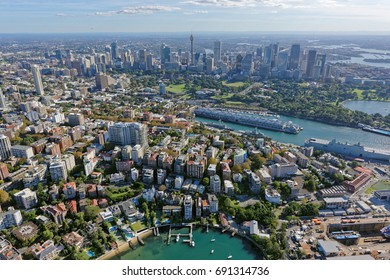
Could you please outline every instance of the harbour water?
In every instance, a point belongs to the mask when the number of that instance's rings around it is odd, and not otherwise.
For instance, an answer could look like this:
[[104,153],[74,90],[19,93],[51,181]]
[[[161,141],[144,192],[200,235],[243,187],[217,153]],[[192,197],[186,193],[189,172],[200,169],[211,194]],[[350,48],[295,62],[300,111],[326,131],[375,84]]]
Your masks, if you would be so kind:
[[[305,139],[318,138],[328,140],[337,139],[338,141],[351,143],[351,144],[359,142],[364,146],[390,150],[390,137],[380,135],[361,130],[362,129],[331,125],[309,120],[306,120],[292,117],[283,116],[279,117],[284,121],[291,121],[304,129],[299,134],[291,134],[261,129],[258,130],[274,140],[284,143],[290,143],[296,145],[303,146]],[[234,130],[242,130],[253,131],[253,127],[231,123],[223,122],[226,126]],[[219,123],[218,121],[206,118],[196,117],[196,121]]]
[[[233,260],[250,260],[261,259],[251,243],[237,236],[232,237],[229,232],[222,233],[221,231],[210,228],[208,233],[204,228],[193,228],[193,239],[195,242],[195,247],[190,247],[188,243],[183,243],[183,239],[188,239],[188,237],[181,237],[177,243],[174,237],[168,246],[167,241],[168,232],[160,231],[160,236],[153,236],[145,239],[145,246],[139,246],[134,250],[130,250],[114,257],[113,260],[227,260],[230,254]],[[174,233],[188,233],[188,228],[183,228],[174,231]],[[210,241],[215,238],[214,242]]]
[[347,101],[343,102],[343,106],[351,110],[356,111],[360,111],[369,114],[374,114],[378,113],[384,116],[387,116],[390,112],[390,102],[376,101],[368,101],[364,100],[354,101],[350,100],[352,101]]

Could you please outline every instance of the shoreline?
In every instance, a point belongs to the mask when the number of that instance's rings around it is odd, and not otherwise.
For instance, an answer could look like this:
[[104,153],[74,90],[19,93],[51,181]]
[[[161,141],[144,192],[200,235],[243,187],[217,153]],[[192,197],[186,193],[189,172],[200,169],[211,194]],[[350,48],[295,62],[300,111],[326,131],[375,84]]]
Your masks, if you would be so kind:
[[[145,239],[153,235],[153,231],[154,227],[146,230],[134,237],[130,240],[119,245],[117,249],[107,252],[98,258],[96,260],[110,260],[116,256],[121,254],[132,249],[129,244],[130,241],[134,246],[139,244],[137,237],[138,236],[144,240]],[[234,230],[235,229],[228,228],[222,233],[230,234],[234,231],[237,238],[238,237],[244,239],[260,251],[255,254],[259,254],[263,259],[265,259],[261,252],[261,248],[252,238]],[[214,230],[219,231],[223,229],[222,227],[213,225],[209,225],[210,228]],[[206,225],[198,224],[193,224],[194,227],[202,228],[206,228]],[[168,226],[167,224],[163,226]]]
[[131,249],[132,249],[129,244],[130,241],[133,245],[138,245],[139,243],[137,238],[138,236],[142,239],[144,239],[150,237],[152,234],[153,236],[153,228],[150,229],[148,229],[137,235],[127,242],[122,243],[124,244],[119,245],[117,249],[107,252],[98,258],[96,259],[99,260],[109,260],[116,256],[121,254]]

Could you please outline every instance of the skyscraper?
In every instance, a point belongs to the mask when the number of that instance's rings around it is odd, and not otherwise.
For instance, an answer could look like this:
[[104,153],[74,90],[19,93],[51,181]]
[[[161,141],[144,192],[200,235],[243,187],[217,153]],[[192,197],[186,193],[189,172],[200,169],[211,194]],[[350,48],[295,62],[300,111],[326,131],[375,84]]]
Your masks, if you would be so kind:
[[111,54],[112,60],[114,63],[117,57],[118,59],[119,53],[117,43],[118,42],[113,42],[111,45]]
[[311,79],[313,75],[315,63],[316,61],[317,51],[315,50],[309,50],[308,55],[307,61],[306,74],[306,78]]
[[215,41],[214,44],[214,58],[215,62],[217,62],[221,61],[221,41]]
[[170,51],[170,47],[164,44],[162,44],[161,47],[161,63],[162,65],[166,63],[166,62],[170,62],[170,56],[171,52]]
[[298,68],[299,67],[300,57],[300,44],[293,44],[291,47],[290,54],[289,65],[289,69],[293,70]]
[[194,65],[195,64],[194,55],[194,38],[192,34],[191,34],[190,38],[191,46],[191,65]]
[[2,109],[6,108],[6,104],[4,95],[0,87],[0,109]]
[[35,87],[37,93],[41,95],[44,95],[44,91],[42,81],[39,67],[37,65],[33,65],[32,67],[32,71]]
[[2,134],[0,134],[0,152],[1,160],[4,160],[9,159],[7,158],[11,156],[11,143],[8,137]]

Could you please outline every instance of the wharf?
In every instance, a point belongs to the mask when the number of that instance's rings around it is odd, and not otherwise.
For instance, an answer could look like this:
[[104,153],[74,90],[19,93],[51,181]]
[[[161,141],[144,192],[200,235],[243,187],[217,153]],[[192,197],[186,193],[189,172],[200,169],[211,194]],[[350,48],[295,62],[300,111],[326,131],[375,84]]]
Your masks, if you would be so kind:
[[188,234],[178,233],[176,234],[172,233],[172,228],[175,227],[183,227],[181,224],[180,226],[172,225],[171,225],[169,229],[167,243],[169,246],[172,237],[177,238],[177,236],[182,237],[187,237],[190,239],[186,239],[182,242],[190,243],[190,245],[192,241],[193,231],[192,233],[193,229],[192,224],[191,224],[184,226],[184,227],[189,227],[189,232]]

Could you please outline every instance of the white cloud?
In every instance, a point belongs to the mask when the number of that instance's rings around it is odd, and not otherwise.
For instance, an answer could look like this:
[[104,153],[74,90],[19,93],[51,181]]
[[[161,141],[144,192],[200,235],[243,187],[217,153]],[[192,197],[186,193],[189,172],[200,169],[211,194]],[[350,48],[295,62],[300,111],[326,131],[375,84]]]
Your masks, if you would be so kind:
[[[87,16],[105,16],[126,15],[132,15],[143,14],[148,15],[163,12],[170,12],[179,10],[182,8],[172,6],[150,5],[146,5],[144,6],[130,7],[126,7],[119,10],[103,12],[97,11],[99,12],[88,13]],[[57,16],[68,17],[77,16],[74,14],[69,14],[59,13],[55,15]]]
[[255,7],[257,2],[258,3],[262,1],[258,0],[188,0],[181,3],[190,4],[201,6],[210,6],[229,7]]
[[204,14],[208,14],[210,12],[206,10],[195,10],[193,11],[187,11],[183,12],[183,14],[188,15]]

